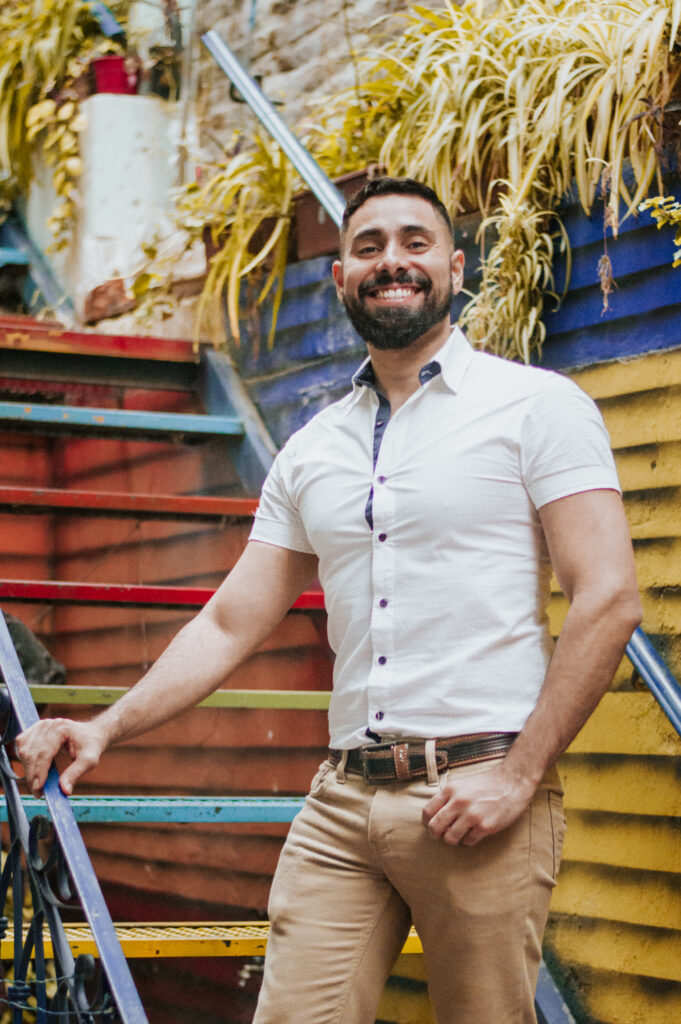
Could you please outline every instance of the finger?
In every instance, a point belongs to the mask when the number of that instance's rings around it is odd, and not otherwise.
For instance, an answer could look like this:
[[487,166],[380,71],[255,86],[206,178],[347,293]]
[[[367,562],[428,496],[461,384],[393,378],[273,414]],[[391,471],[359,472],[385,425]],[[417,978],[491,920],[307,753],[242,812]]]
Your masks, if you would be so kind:
[[422,825],[428,825],[432,818],[444,805],[447,801],[448,795],[443,789],[439,789],[437,793],[425,804],[422,810]]
[[434,815],[427,824],[428,831],[431,836],[438,839],[443,837],[448,828],[450,828],[459,816],[459,812],[448,802]]
[[84,757],[79,757],[60,774],[60,785],[63,793],[69,797],[72,793],[75,785],[82,775],[97,763]]
[[464,817],[455,819],[442,834],[442,839],[449,845],[455,846],[460,845],[469,845],[466,841],[468,837],[474,834],[474,830],[470,828],[469,824]]
[[481,830],[471,829],[462,838],[460,841],[460,845],[469,846],[477,845],[485,836],[487,834],[480,831]]

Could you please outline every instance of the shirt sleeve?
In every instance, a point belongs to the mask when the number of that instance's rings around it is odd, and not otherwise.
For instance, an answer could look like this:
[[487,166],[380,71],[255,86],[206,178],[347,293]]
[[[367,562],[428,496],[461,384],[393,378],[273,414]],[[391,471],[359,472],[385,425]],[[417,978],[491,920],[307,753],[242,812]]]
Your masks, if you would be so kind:
[[524,423],[522,453],[524,483],[536,508],[569,495],[590,490],[609,489],[621,492],[607,431],[600,412],[594,401],[573,382],[556,374],[550,386],[533,397]]
[[277,456],[264,484],[249,539],[268,543],[280,547],[311,554],[315,553],[309,541],[298,510],[291,494],[292,445],[290,440]]

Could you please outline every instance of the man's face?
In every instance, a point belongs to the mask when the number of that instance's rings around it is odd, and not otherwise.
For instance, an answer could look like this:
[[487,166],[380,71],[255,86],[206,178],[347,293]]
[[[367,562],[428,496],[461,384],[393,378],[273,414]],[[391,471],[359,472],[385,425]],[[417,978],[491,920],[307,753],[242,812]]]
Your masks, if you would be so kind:
[[463,254],[454,250],[445,223],[428,201],[417,196],[394,194],[369,199],[352,216],[348,225],[341,260],[334,264],[333,273],[339,298],[344,304],[351,322],[365,341],[380,349],[403,349],[449,318],[452,295],[460,290],[463,278]]

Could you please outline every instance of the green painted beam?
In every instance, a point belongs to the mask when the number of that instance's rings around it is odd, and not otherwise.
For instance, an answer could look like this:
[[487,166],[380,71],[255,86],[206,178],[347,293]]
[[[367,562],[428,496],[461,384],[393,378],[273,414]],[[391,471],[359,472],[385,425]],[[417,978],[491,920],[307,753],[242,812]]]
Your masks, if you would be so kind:
[[[302,710],[328,710],[331,694],[327,691],[242,690],[221,690],[216,691],[200,703],[201,707],[291,709]],[[53,686],[39,685],[31,685],[30,690],[36,704],[111,705],[129,690],[124,687]]]

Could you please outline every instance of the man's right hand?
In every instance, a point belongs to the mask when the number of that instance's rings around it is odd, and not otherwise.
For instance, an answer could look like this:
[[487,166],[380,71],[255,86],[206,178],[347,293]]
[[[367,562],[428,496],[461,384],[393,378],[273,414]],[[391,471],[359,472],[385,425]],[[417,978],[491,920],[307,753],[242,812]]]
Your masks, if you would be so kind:
[[19,735],[15,743],[17,752],[24,766],[26,779],[31,793],[36,797],[41,795],[52,761],[61,749],[65,749],[73,762],[60,774],[60,786],[65,795],[70,796],[77,780],[85,773],[97,765],[106,745],[104,737],[94,720],[86,723],[61,718],[41,720]]

